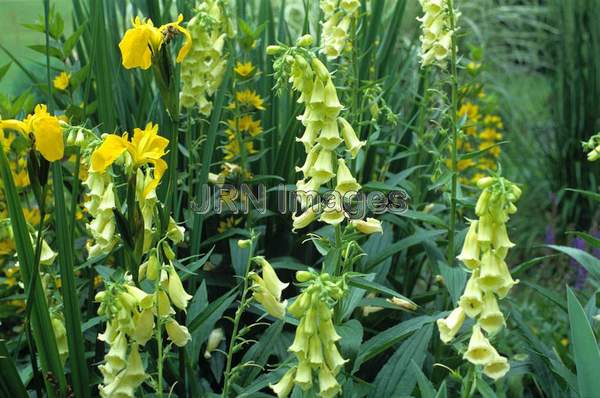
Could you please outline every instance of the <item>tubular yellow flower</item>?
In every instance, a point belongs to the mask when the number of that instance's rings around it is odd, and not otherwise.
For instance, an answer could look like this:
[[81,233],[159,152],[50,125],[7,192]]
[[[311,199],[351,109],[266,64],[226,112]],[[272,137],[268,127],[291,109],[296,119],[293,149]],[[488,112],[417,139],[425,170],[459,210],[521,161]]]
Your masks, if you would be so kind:
[[457,259],[463,262],[467,267],[471,269],[475,269],[479,264],[479,246],[477,236],[478,221],[471,221],[471,223],[464,242],[462,250]]
[[463,357],[475,365],[486,365],[498,354],[494,348],[483,334],[479,326],[475,325],[472,330],[472,335],[469,343],[468,348]]
[[179,347],[183,347],[191,340],[191,336],[187,328],[187,327],[181,325],[172,318],[166,322],[165,327],[170,340]]
[[495,380],[502,378],[510,369],[507,358],[503,357],[498,354],[496,354],[493,359],[492,359],[484,366],[483,373],[489,377]]
[[294,367],[287,371],[278,383],[269,385],[269,386],[277,396],[279,398],[287,397],[290,393],[294,385],[293,381],[296,373],[296,368]]
[[504,317],[498,306],[497,301],[493,293],[485,293],[483,303],[483,308],[479,317],[478,323],[486,332],[491,333],[495,333],[501,329],[505,326],[505,322]]
[[478,274],[474,272],[467,283],[465,290],[459,301],[459,304],[463,309],[466,315],[472,318],[478,315],[481,311],[483,303],[482,297],[482,293],[478,283]]
[[208,340],[204,354],[204,359],[210,359],[212,355],[210,354],[214,351],[219,347],[221,341],[225,339],[225,335],[222,328],[217,328],[212,330],[209,336]]
[[168,269],[168,277],[167,288],[170,300],[178,308],[184,310],[187,308],[187,305],[192,296],[185,291],[181,281],[173,265],[170,265]]
[[356,229],[364,234],[369,235],[375,233],[384,233],[380,221],[376,219],[368,217],[366,220],[353,220],[349,223],[354,226]]
[[455,336],[458,332],[464,323],[465,315],[463,308],[459,306],[453,310],[447,318],[443,319],[438,319],[437,324],[439,331],[440,335],[440,339],[446,344],[450,342]]
[[63,71],[58,76],[57,75],[53,81],[53,85],[56,89],[65,91],[69,85],[71,75]]

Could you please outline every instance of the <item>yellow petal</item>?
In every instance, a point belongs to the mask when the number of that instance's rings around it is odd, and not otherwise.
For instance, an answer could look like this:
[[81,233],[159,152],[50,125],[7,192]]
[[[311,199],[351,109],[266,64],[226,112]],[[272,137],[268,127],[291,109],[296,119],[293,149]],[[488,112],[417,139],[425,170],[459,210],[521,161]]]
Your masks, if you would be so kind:
[[64,145],[62,129],[57,118],[50,116],[43,116],[35,118],[32,124],[35,138],[35,147],[42,155],[45,158],[50,162],[62,159],[64,152]]
[[122,56],[122,63],[125,68],[129,69],[138,67],[145,70],[151,66],[153,53],[159,50],[162,43],[162,35],[158,29],[154,27],[151,20],[143,24],[138,16],[134,22],[134,27],[126,31],[125,35],[119,44]]
[[113,134],[106,136],[103,143],[94,151],[91,157],[91,171],[96,172],[103,172],[109,166],[125,151],[126,147],[124,141],[127,142],[123,138]]

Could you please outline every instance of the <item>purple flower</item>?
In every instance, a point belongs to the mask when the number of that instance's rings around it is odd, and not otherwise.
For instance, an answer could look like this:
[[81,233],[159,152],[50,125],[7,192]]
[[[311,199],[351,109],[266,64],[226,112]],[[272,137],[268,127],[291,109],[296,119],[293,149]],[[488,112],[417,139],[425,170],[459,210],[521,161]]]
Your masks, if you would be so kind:
[[[570,261],[570,265],[575,268],[576,273],[575,278],[574,287],[579,290],[583,288],[587,277],[588,271],[575,260],[572,258]],[[570,246],[577,249],[585,251],[586,249],[586,241],[579,237],[577,237],[571,241]]]

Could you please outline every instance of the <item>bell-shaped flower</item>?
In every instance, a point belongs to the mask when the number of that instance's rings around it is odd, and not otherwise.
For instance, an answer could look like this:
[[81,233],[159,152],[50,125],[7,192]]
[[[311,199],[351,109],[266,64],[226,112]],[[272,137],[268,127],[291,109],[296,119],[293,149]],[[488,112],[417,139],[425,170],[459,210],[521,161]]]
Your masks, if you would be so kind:
[[309,206],[303,213],[298,216],[292,214],[293,224],[293,232],[297,231],[297,230],[305,228],[318,218],[318,214],[314,210],[313,206]]
[[124,333],[120,332],[118,334],[105,357],[106,362],[114,369],[121,369],[126,366],[127,352],[127,339]]
[[323,81],[326,81],[330,79],[330,74],[326,67],[318,58],[314,57],[313,59],[312,57],[311,63],[313,70],[316,74],[319,79]]
[[292,315],[297,318],[301,318],[307,310],[311,304],[311,297],[309,293],[303,292],[294,301],[288,308],[288,312]]
[[478,365],[485,365],[491,361],[498,354],[494,348],[483,334],[480,327],[477,325],[473,325],[472,333],[468,348],[463,357],[473,364]]
[[332,191],[330,197],[326,201],[322,212],[319,218],[320,221],[327,223],[331,225],[336,225],[342,222],[345,218],[341,195],[336,191]]
[[502,284],[495,292],[498,296],[501,299],[505,297],[513,286],[520,282],[518,279],[514,280],[511,275],[509,269],[504,262],[504,267],[501,268]]
[[508,362],[507,358],[503,357],[497,354],[483,367],[483,373],[487,376],[495,380],[497,380],[503,377],[510,370],[510,366]]
[[480,195],[476,203],[475,211],[476,215],[480,217],[484,216],[487,211],[488,211],[488,205],[491,194],[490,190],[488,189],[484,189]]
[[184,239],[185,227],[181,225],[181,226],[176,224],[175,220],[171,217],[169,217],[169,222],[167,230],[167,236],[173,243],[177,244],[183,241]]
[[324,103],[327,108],[330,108],[336,112],[342,109],[342,106],[338,98],[336,89],[331,78],[328,78],[325,85],[324,96]]
[[341,370],[348,361],[343,358],[339,352],[335,344],[326,344],[323,349],[327,366],[335,376]]
[[252,271],[249,275],[253,282],[252,287],[254,299],[258,301],[265,309],[268,313],[276,318],[281,319],[285,316],[287,301],[281,302],[273,295],[267,286],[265,280]]
[[308,151],[307,156],[305,162],[302,167],[297,167],[295,168],[297,172],[302,172],[304,177],[307,177],[309,172],[312,168],[317,159],[318,155],[320,151],[321,147],[320,145],[315,145]]
[[304,360],[300,360],[297,367],[296,373],[294,379],[294,383],[299,386],[302,390],[307,391],[312,385],[312,369],[311,365],[308,361]]
[[333,156],[332,152],[323,148],[320,151],[314,164],[308,173],[309,176],[315,178],[323,184],[327,182],[334,176],[332,160]]
[[380,221],[374,218],[369,217],[365,220],[351,220],[350,223],[353,226],[360,232],[364,234],[368,235],[376,233],[383,233],[382,225]]
[[[300,138],[296,138],[296,142],[301,142],[304,146],[305,152],[310,153],[311,149],[313,149],[315,145],[318,134],[322,123],[318,121],[314,121],[312,122],[307,122],[306,127],[303,134]],[[307,170],[303,170],[305,176]]]
[[325,398],[332,397],[336,396],[340,391],[341,387],[332,373],[325,365],[324,365],[319,368],[319,390],[320,396]]
[[186,326],[181,325],[176,321],[171,318],[165,323],[165,328],[170,339],[173,343],[179,347],[183,347],[191,340],[191,336]]
[[463,262],[467,267],[471,269],[475,269],[479,264],[479,246],[477,237],[478,221],[471,221],[471,223],[465,238],[461,253],[457,257],[457,259]]
[[153,302],[154,300],[153,295],[147,293],[133,285],[126,284],[125,287],[128,293],[132,295],[136,300],[142,309],[149,309],[153,307]]
[[474,272],[471,276],[466,285],[465,290],[463,294],[459,300],[459,305],[464,311],[466,315],[472,318],[478,315],[481,311],[483,304],[483,300],[482,293],[481,289],[479,285],[477,273]]
[[446,344],[453,340],[453,339],[460,329],[464,323],[465,317],[464,309],[460,306],[452,311],[447,318],[443,319],[438,319],[437,324],[440,335],[440,339]]
[[479,273],[478,284],[483,291],[495,291],[500,288],[505,284],[505,278],[507,267],[506,263],[496,255],[494,251],[490,250],[483,254],[481,261],[480,274]]
[[171,306],[171,303],[167,294],[163,290],[159,290],[155,295],[155,299],[157,300],[158,315],[162,317],[166,316],[173,315],[175,312]]
[[311,365],[316,366],[321,366],[324,361],[323,353],[323,349],[321,341],[318,335],[316,334],[309,337],[309,350],[307,358]]
[[144,309],[143,311],[134,313],[133,320],[135,326],[132,337],[136,343],[143,346],[151,339],[154,331],[154,317],[152,309]]
[[339,158],[338,161],[338,168],[336,174],[336,185],[335,190],[343,197],[346,193],[351,192],[357,192],[361,189],[361,185],[357,183],[356,179],[355,179],[350,170],[347,166],[344,159]]
[[347,151],[350,152],[353,159],[355,158],[360,150],[366,143],[366,141],[360,141],[355,131],[347,120],[342,117],[338,117],[338,121],[341,126],[341,131],[343,140],[344,140]]
[[285,373],[278,383],[269,385],[269,386],[277,396],[279,398],[284,398],[288,396],[294,386],[294,379],[296,371],[295,366]]
[[488,215],[484,215],[479,218],[477,233],[477,240],[481,243],[487,243],[491,244],[493,237],[494,226],[492,218]]
[[335,328],[331,319],[323,320],[322,318],[318,328],[320,337],[324,343],[324,344],[329,345],[341,339],[341,336],[336,332]]
[[316,141],[325,149],[331,151],[335,150],[342,141],[339,134],[338,123],[334,120],[324,122],[320,133]]
[[320,78],[316,77],[314,81],[313,88],[310,99],[309,103],[312,105],[313,104],[319,104],[324,103],[325,99],[325,86],[323,82]]
[[493,237],[492,244],[495,250],[496,249],[504,248],[509,249],[515,245],[509,239],[507,232],[506,225],[505,223],[500,223],[494,225]]
[[281,292],[290,284],[281,282],[270,263],[262,256],[254,257],[254,261],[258,263],[261,267],[262,271],[262,277],[264,281],[265,286],[270,293],[279,301],[281,300]]
[[172,263],[168,268],[168,283],[167,288],[170,300],[176,307],[182,310],[186,310],[189,300],[193,297],[186,292],[178,275]]
[[487,332],[492,334],[497,332],[505,326],[505,320],[503,315],[499,308],[497,301],[493,293],[486,293],[484,296],[484,302],[482,310],[478,319],[478,324]]
[[208,340],[204,354],[204,359],[210,359],[212,355],[211,353],[217,349],[221,343],[225,338],[224,332],[222,328],[216,328],[211,331]]

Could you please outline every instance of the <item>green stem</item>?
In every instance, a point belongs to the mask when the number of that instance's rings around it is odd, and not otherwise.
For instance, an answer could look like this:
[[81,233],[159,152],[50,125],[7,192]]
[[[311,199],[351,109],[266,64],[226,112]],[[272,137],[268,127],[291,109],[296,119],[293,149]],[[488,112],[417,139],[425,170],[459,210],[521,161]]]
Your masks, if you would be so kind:
[[[450,59],[451,69],[451,106],[450,110],[451,114],[451,138],[452,142],[451,155],[451,170],[452,174],[451,189],[451,196],[450,200],[451,206],[450,216],[448,228],[448,238],[447,259],[448,265],[452,266],[454,262],[455,231],[456,221],[457,198],[458,182],[457,157],[458,147],[457,110],[458,81],[457,66],[457,47],[455,34],[453,32],[452,37],[451,61]],[[453,4],[453,0],[448,0],[450,28],[455,33],[455,18]]]
[[233,325],[233,329],[228,348],[225,373],[224,386],[222,394],[222,398],[228,398],[229,396],[231,385],[231,369],[234,350],[238,336],[239,325],[241,317],[249,303],[248,294],[250,287],[248,280],[248,276],[253,255],[254,243],[254,238],[251,238],[251,245],[245,272],[242,293],[239,306],[236,311]]

